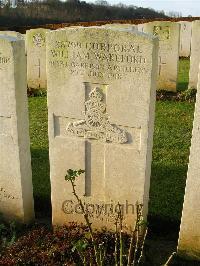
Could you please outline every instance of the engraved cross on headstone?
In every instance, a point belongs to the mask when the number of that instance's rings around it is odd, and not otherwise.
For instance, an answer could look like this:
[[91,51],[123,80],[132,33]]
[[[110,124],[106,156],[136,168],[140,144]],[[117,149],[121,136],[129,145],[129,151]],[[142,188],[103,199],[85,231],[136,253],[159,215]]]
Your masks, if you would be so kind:
[[159,77],[161,74],[162,68],[165,64],[166,66],[166,64],[167,63],[162,61],[162,57],[160,55],[159,58]]
[[42,77],[41,76],[41,62],[39,58],[38,60],[38,64],[37,64],[34,66],[38,68],[38,78]]
[[[105,155],[105,150],[107,143],[114,144],[122,145],[128,142],[128,132],[127,132],[119,126],[114,124],[110,124],[108,115],[106,111],[106,90],[108,89],[108,85],[102,84],[96,84],[85,82],[85,104],[84,119],[80,120],[75,119],[75,121],[71,122],[66,125],[66,132],[68,136],[71,136],[85,138],[85,192],[85,196],[91,196],[91,166],[92,164],[91,159],[91,155],[93,147],[93,139],[101,143]],[[105,165],[105,159],[104,162]]]

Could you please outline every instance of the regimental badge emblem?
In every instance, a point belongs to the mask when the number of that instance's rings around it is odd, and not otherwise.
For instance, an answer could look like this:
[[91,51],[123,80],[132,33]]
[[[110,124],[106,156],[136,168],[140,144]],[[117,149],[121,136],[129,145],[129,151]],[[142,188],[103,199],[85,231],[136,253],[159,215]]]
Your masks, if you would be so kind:
[[118,143],[122,144],[127,142],[128,140],[126,131],[113,124],[110,123],[106,111],[106,106],[103,102],[103,95],[100,90],[100,89],[96,87],[90,92],[89,96],[89,100],[85,102],[85,107],[86,111],[84,113],[85,116],[83,120],[78,121],[69,123],[66,128],[67,134],[75,136],[83,137],[87,139],[93,139],[100,140],[104,142],[109,142]]
[[45,37],[40,33],[35,33],[37,34],[33,35],[33,42],[35,46],[39,47],[43,47],[45,44]]
[[170,39],[170,30],[169,26],[154,26],[153,31],[153,35],[158,36],[160,41],[162,41]]

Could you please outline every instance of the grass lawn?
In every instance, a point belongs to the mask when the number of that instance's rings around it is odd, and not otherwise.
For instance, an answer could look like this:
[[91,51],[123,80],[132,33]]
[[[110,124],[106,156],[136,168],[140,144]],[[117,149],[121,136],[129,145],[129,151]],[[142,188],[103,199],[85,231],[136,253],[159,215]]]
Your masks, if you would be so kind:
[[[191,135],[194,108],[194,104],[186,102],[160,101],[156,103],[156,114],[154,138],[153,156],[149,211],[151,216],[162,218],[168,220],[180,220],[183,200],[185,183],[187,171],[187,165],[189,157],[189,151]],[[48,150],[47,121],[47,116],[46,97],[38,97],[34,98],[29,98],[30,127],[32,160],[34,193],[36,212],[41,215],[50,214],[50,186],[49,173]],[[188,80],[187,70],[189,65],[188,60],[181,60],[180,65],[178,90],[185,90]]]
[[164,219],[177,220],[181,218],[181,214],[182,208],[187,168],[189,157],[189,152],[191,137],[192,125],[194,108],[194,104],[186,102],[180,102],[166,101],[164,102],[160,101],[156,103],[156,114],[154,134],[153,159],[152,166],[150,197],[150,215],[161,217]]
[[178,79],[178,83],[177,90],[179,91],[183,91],[187,89],[189,80],[189,75],[190,61],[188,59],[184,58],[183,57],[180,61],[179,59],[179,68]]
[[35,208],[36,212],[42,213],[46,215],[46,214],[50,214],[50,180],[49,173],[50,171],[49,166],[48,143],[48,134],[47,111],[47,97],[30,97],[29,100],[30,134],[31,144],[32,168],[33,180],[34,197],[35,203]]

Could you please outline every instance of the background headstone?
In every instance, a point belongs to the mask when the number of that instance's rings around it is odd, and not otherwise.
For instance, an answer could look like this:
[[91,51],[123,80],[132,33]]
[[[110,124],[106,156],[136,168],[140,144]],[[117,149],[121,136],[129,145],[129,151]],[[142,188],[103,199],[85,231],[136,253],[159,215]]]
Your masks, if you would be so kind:
[[179,22],[181,26],[180,33],[180,47],[179,56],[184,57],[189,57],[190,55],[191,40],[192,28],[192,23],[188,21],[179,21]]
[[46,29],[39,28],[37,29],[32,29],[27,31],[26,34],[26,39],[27,61],[27,83],[29,88],[37,89],[39,88],[46,89],[46,33],[50,30]]
[[144,218],[147,214],[150,178],[154,115],[155,94],[156,90],[158,39],[149,35],[131,31],[106,29],[99,27],[89,28],[70,28],[63,30],[58,30],[47,34],[47,71],[50,160],[50,166],[53,224],[63,224],[72,221],[83,222],[83,218],[77,206],[76,200],[72,194],[71,184],[64,180],[68,169],[86,169],[85,175],[78,178],[76,189],[89,210],[93,225],[97,228],[104,226],[112,229],[115,220],[113,211],[119,202],[124,205],[125,223],[129,229],[133,224],[135,215],[135,205],[137,201],[144,204]]
[[6,218],[18,220],[22,222],[27,222],[33,219],[34,215],[33,204],[32,179],[30,150],[28,114],[26,86],[26,63],[24,41],[13,37],[0,36],[0,120],[0,200],[0,211]]
[[193,125],[192,138],[190,152],[190,156],[187,177],[186,185],[184,202],[182,216],[180,231],[179,235],[178,252],[180,256],[185,257],[191,257],[189,258],[200,260],[200,210],[199,206],[200,200],[200,165],[199,161],[200,155],[200,74],[199,77],[199,81],[197,95],[196,105]]
[[143,24],[143,32],[149,33],[159,37],[159,53],[158,74],[158,78],[157,89],[159,90],[176,91],[178,71],[179,56],[180,34],[180,26],[178,23],[166,21],[155,21],[149,23]]
[[189,88],[194,87],[192,88],[197,88],[198,76],[198,72],[200,60],[200,20],[197,20],[192,22],[192,29],[191,48],[190,64],[189,79]]

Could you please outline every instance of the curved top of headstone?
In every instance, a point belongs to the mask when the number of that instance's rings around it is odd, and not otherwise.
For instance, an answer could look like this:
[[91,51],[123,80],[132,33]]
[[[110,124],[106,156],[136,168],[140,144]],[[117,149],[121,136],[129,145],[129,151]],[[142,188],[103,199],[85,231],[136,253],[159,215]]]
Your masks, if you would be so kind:
[[34,28],[32,29],[26,30],[26,32],[33,31],[31,32],[38,31],[50,31],[50,29],[44,28]]
[[13,42],[20,41],[22,40],[18,38],[13,36],[7,35],[3,35],[2,33],[2,36],[0,32],[0,39],[3,40],[10,42]]
[[24,40],[25,36],[24,38],[24,35],[18,32],[14,31],[0,31],[0,35],[9,36],[14,37],[19,39]]
[[47,36],[52,36],[55,34],[62,32],[68,32],[68,34],[71,30],[72,34],[78,31],[87,33],[92,32],[92,34],[95,34],[95,31],[97,35],[103,33],[109,32],[115,34],[116,34],[116,41],[118,38],[119,34],[123,34],[132,37],[136,36],[134,37],[140,38],[144,40],[148,40],[151,42],[155,40],[155,41],[157,40],[158,42],[158,37],[151,34],[146,33],[131,29],[125,28],[110,28],[99,26],[95,26],[87,27],[80,26],[76,27],[70,27],[58,29],[54,31],[51,31],[47,32]]

